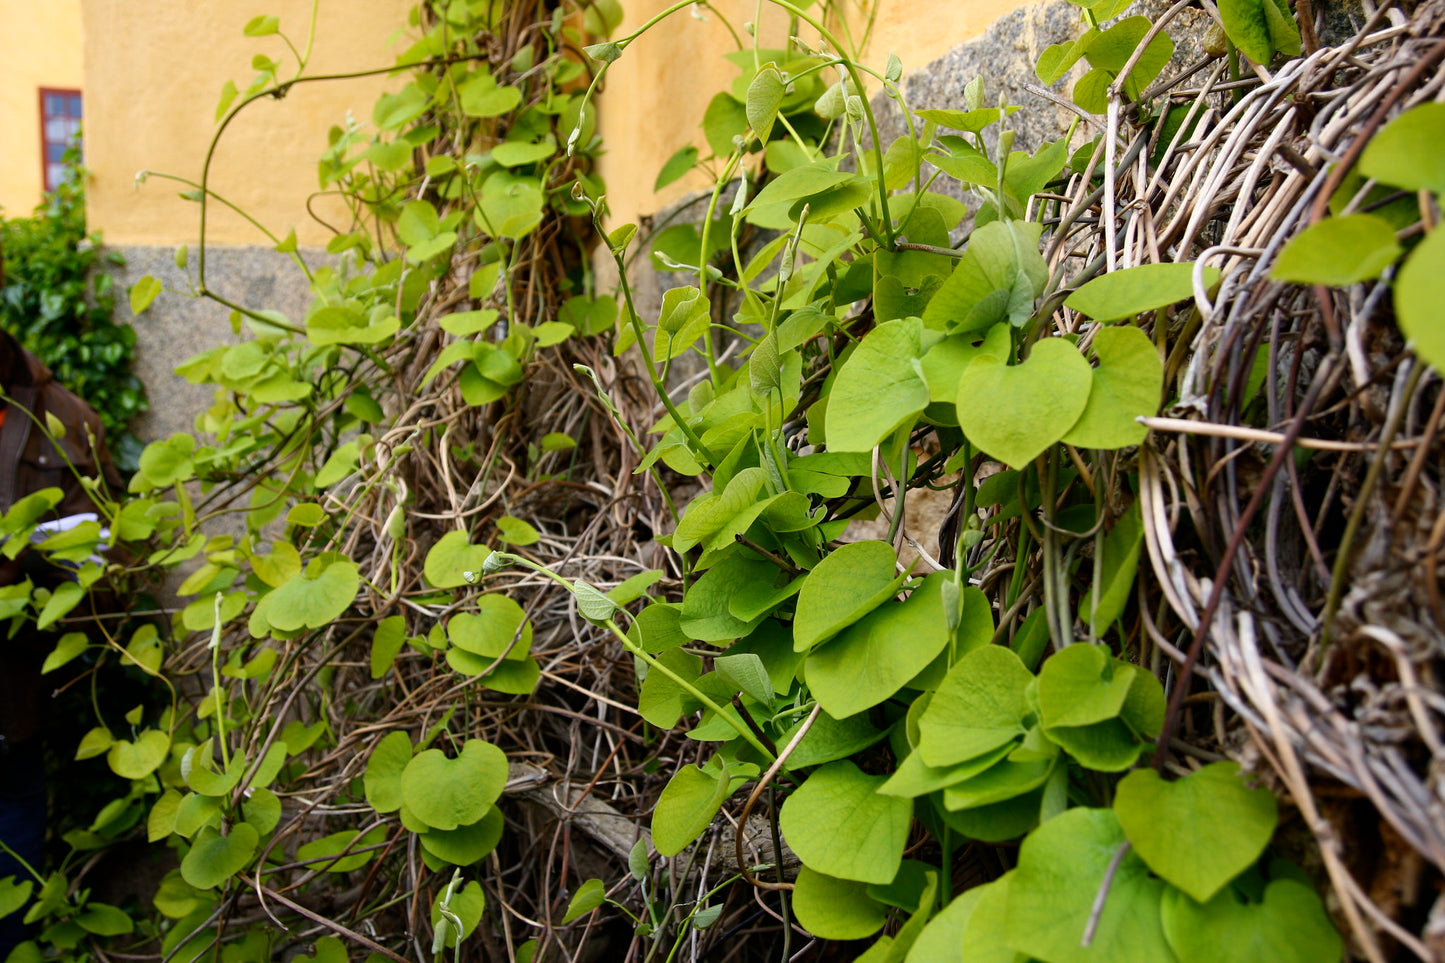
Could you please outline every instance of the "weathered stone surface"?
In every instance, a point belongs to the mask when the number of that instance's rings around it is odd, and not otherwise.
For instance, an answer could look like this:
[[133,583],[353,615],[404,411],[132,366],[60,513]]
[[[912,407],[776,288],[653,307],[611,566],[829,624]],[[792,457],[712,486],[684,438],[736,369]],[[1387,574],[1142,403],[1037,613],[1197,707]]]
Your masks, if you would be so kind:
[[[985,101],[992,106],[1001,102],[1029,107],[1011,116],[1008,123],[1018,133],[1014,149],[1031,149],[1064,133],[1070,116],[1023,88],[1026,83],[1039,84],[1033,68],[1040,54],[1051,44],[1073,39],[1083,32],[1079,8],[1061,0],[1023,7],[995,21],[978,39],[962,44],[926,66],[905,65],[904,96],[911,109],[939,108],[964,109],[964,87],[976,78],[984,78]],[[880,138],[886,145],[906,130],[898,104],[881,94],[873,96],[872,106],[878,119]],[[989,132],[990,143],[996,136],[996,131]]]
[[[147,386],[151,409],[135,421],[133,431],[146,442],[191,429],[195,416],[210,405],[214,388],[191,384],[174,373],[174,368],[192,355],[234,339],[229,320],[230,309],[208,299],[189,297],[195,270],[195,252],[191,252],[191,278],[175,265],[175,247],[130,246],[115,248],[126,258],[126,267],[111,269],[117,284],[127,289],[146,274],[161,280],[165,290],[139,319],[131,315],[126,298],[118,298],[115,319],[133,324],[137,333],[137,357],[134,373]],[[266,248],[249,247],[212,247],[207,250],[207,284],[222,297],[252,309],[273,309],[299,321],[311,301],[305,276],[288,257]],[[309,265],[322,262],[326,256],[318,252],[302,252]]]

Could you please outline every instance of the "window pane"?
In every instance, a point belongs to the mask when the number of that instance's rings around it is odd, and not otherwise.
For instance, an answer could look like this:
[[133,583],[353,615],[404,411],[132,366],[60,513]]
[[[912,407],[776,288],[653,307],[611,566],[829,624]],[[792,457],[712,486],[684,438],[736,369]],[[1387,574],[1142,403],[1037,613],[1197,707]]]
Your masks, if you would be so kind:
[[48,116],[52,116],[60,112],[63,98],[59,95],[55,94],[45,94],[43,97],[43,112]]
[[77,94],[71,94],[66,96],[66,111],[69,116],[79,119],[82,115],[82,106],[81,95]]
[[58,187],[62,180],[64,171],[63,165],[58,164],[47,164],[45,170],[46,190],[52,190]]

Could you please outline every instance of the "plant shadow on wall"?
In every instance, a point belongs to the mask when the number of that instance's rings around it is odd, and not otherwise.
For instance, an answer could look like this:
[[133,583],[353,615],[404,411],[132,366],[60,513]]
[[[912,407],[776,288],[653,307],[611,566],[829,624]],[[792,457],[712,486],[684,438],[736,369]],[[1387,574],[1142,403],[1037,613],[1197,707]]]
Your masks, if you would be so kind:
[[[1427,103],[1442,11],[1425,4],[1390,28],[1379,11],[1342,48],[1321,45],[1310,8],[1221,4],[1216,52],[1176,65],[1177,6],[1152,21],[1111,2],[1080,6],[1080,37],[1046,50],[1037,73],[1048,84],[1074,71],[1067,136],[1015,151],[1010,115],[976,80],[957,107],[910,109],[896,57],[876,73],[860,63],[829,12],[773,0],[793,20],[788,49],[766,50],[736,27],[738,79],[703,118],[709,155],[680,151],[659,180],[700,165],[714,180],[702,222],[654,239],[655,260],[687,281],[664,295],[658,317],[639,316],[625,269],[638,229],[609,225],[600,242],[623,278],[617,297],[595,290],[588,256],[606,205],[595,175],[594,94],[639,36],[666,17],[719,12],[681,3],[619,38],[617,7],[455,3],[417,8],[403,86],[331,138],[319,175],[353,212],[330,246],[338,264],[311,271],[290,236],[271,238],[310,277],[316,299],[303,319],[231,304],[238,340],[190,359],[181,373],[218,390],[196,433],[151,444],[111,525],[161,569],[195,559],[170,629],[111,639],[99,649],[170,682],[169,706],[99,720],[80,748],[129,780],[149,839],[180,859],[151,902],[123,912],[91,905],[83,870],[0,885],[0,908],[21,904],[46,929],[20,959],[77,958],[95,945],[170,959],[782,959],[1122,961],[1428,959],[1441,827],[1421,801],[1437,744],[1429,639],[1439,637],[1435,558],[1440,346],[1427,319],[1438,271],[1438,106]],[[953,501],[936,556],[901,565],[910,494],[927,485]],[[254,85],[224,91],[218,126],[308,80],[301,50],[293,67],[261,58]],[[1366,822],[1421,883],[1384,899],[1346,828]],[[869,84],[902,109],[907,133],[881,144]],[[887,538],[849,539],[850,524],[876,514]],[[206,178],[187,187],[203,210],[226,199]],[[1424,573],[1419,605],[1379,605]],[[82,593],[18,603],[61,615]],[[244,515],[246,535],[211,534],[224,514]],[[146,278],[130,294],[139,312],[161,292]],[[210,293],[200,244],[192,293]],[[282,28],[264,15],[245,27],[258,37]]]

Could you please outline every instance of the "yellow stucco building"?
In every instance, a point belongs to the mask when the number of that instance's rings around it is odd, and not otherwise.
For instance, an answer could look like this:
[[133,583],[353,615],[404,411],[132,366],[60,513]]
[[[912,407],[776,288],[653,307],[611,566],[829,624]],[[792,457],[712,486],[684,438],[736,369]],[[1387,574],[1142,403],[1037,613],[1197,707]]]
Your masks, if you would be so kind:
[[0,214],[11,217],[28,215],[41,200],[49,176],[53,179],[57,172],[56,161],[75,131],[83,80],[81,0],[48,0],[40,4],[30,0],[0,0],[0,110],[0,208]]

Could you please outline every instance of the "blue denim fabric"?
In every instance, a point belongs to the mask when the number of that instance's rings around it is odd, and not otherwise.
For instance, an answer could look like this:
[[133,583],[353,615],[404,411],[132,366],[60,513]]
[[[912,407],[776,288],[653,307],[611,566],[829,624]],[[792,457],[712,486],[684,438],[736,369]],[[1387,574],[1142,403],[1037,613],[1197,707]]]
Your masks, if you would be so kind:
[[[0,745],[0,840],[38,871],[42,871],[44,841],[46,829],[46,795],[45,770],[39,740],[30,740],[17,746]],[[22,909],[0,920],[0,960],[4,960],[15,946],[26,939]],[[0,879],[13,875],[20,881],[33,879],[24,868],[4,850],[0,850]]]

